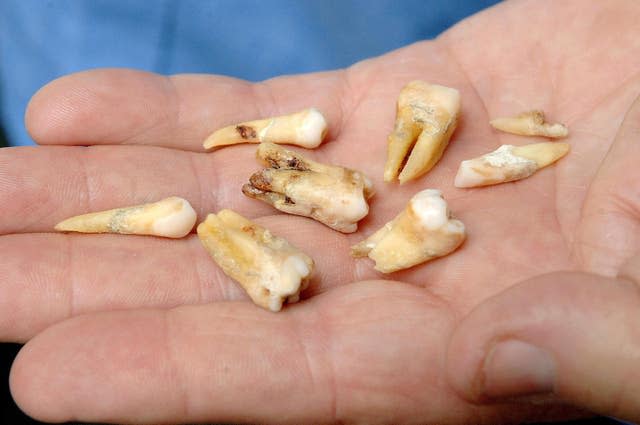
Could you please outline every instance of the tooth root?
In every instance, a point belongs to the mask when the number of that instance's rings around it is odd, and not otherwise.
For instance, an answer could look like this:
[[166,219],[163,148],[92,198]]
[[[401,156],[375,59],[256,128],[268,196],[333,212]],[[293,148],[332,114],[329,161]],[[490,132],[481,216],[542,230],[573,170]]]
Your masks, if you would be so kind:
[[369,209],[367,201],[374,193],[370,180],[362,173],[342,167],[317,163],[279,146],[269,143],[262,143],[258,148],[257,157],[271,168],[254,173],[250,178],[250,183],[243,186],[243,192],[246,196],[264,201],[283,212],[312,218],[334,229],[344,233],[351,233],[357,231],[357,222],[367,215]]
[[552,164],[567,154],[570,148],[569,143],[557,142],[547,142],[522,146],[503,145],[495,151],[473,159],[462,162],[455,178],[454,185],[461,188],[484,186],[519,180],[530,176],[540,169]]
[[384,175],[384,180],[388,182],[399,176],[401,184],[427,173],[441,158],[457,125],[460,108],[460,95],[457,90],[447,87],[414,80],[402,89],[398,99],[395,128],[388,139],[388,149]]
[[501,117],[490,121],[490,123],[495,129],[512,134],[528,136],[540,136],[552,138],[563,138],[568,136],[569,132],[567,127],[559,123],[551,124],[545,122],[544,112],[539,110],[533,110],[518,114],[514,117]]
[[458,220],[450,218],[450,214],[446,203],[438,190],[428,189],[420,192],[411,199],[406,207],[399,215],[368,238],[351,248],[351,256],[358,257],[369,256],[375,263],[375,269],[384,273],[389,273],[411,267],[433,259],[447,255],[457,249],[462,243],[466,237],[464,224]]
[[292,144],[308,148],[314,148],[320,145],[327,131],[327,122],[323,115],[315,108],[309,108],[292,114],[257,120],[244,122],[219,129],[213,133],[204,141],[203,146],[207,149],[220,146],[242,143],[259,143],[263,142]]
[[216,214],[209,214],[205,221],[198,226],[197,233],[203,245],[224,273],[239,283],[257,306],[273,311],[279,311],[285,301],[294,302],[298,301],[300,291],[306,288],[313,272],[314,266],[313,260],[283,239],[272,234],[268,230],[230,210],[223,210]]
[[536,162],[538,169],[543,168],[555,162],[567,154],[570,149],[570,145],[565,142],[546,142],[513,147],[513,153],[514,155],[532,160]]
[[390,182],[397,178],[403,165],[405,159],[409,154],[416,138],[420,133],[420,128],[412,120],[409,113],[402,113],[398,112],[398,115],[393,132],[389,135],[388,140],[387,159],[384,170],[384,182]]
[[54,230],[69,232],[94,233],[110,233],[148,235],[159,236],[171,238],[180,238],[189,234],[196,221],[196,213],[187,200],[177,197],[170,197],[157,202],[86,214],[72,217],[57,224]]

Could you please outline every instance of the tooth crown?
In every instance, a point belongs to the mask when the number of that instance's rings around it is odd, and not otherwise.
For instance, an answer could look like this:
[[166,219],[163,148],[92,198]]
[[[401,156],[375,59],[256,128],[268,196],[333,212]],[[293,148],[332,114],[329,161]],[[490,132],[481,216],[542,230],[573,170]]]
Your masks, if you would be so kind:
[[501,117],[490,121],[490,124],[496,129],[505,132],[519,135],[532,136],[542,136],[552,138],[560,138],[567,137],[569,132],[567,127],[559,123],[551,124],[545,122],[545,116],[543,111],[539,110],[533,110],[518,114],[514,117]]
[[316,108],[309,108],[292,114],[245,122],[225,127],[214,132],[204,141],[203,146],[207,149],[220,146],[242,143],[259,143],[263,142],[293,144],[308,148],[314,148],[320,145],[327,131],[327,122],[323,115]]
[[461,163],[455,178],[454,185],[461,188],[484,186],[519,180],[530,176],[540,169],[546,167],[564,156],[569,150],[569,144],[558,142],[547,142],[522,146],[502,145],[497,150],[470,160],[466,160]]
[[285,301],[294,302],[298,301],[300,291],[306,288],[313,272],[314,266],[313,260],[283,239],[274,235],[266,229],[230,210],[223,210],[216,214],[209,214],[206,220],[198,226],[197,233],[203,245],[223,271],[243,287],[255,304],[272,311],[279,311]]
[[274,144],[264,143],[258,147],[257,157],[270,167],[251,175],[249,183],[243,186],[242,191],[246,196],[267,202],[279,210],[288,213],[312,218],[338,231],[349,233],[357,230],[357,222],[366,216],[369,210],[367,201],[373,194],[372,185],[368,178],[360,172],[342,167],[322,164],[310,160]]
[[174,238],[180,238],[189,234],[195,223],[197,217],[196,213],[187,200],[177,197],[169,197],[158,202],[86,214],[72,217],[57,224],[54,228],[59,231],[69,231],[85,233],[109,233],[150,235]]
[[387,160],[384,172],[384,181],[389,182],[398,177],[401,184],[425,174],[439,161],[457,125],[460,108],[460,95],[457,90],[447,87],[428,83],[421,81],[413,81],[405,86],[401,91],[398,99],[396,121],[393,132],[389,135]]
[[415,195],[404,210],[397,216],[368,238],[351,248],[351,256],[358,257],[369,256],[375,263],[375,269],[384,273],[390,273],[398,270],[405,269],[430,260],[451,253],[461,245],[465,238],[465,228],[463,223],[456,219],[452,219],[446,203],[438,190],[428,189]]

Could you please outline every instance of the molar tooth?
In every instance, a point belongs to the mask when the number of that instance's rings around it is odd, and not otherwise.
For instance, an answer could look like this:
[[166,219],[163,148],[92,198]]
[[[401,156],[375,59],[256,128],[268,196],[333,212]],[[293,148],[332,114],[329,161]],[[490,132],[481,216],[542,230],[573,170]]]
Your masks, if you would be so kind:
[[[384,171],[384,181],[389,182],[398,177],[401,184],[425,174],[438,162],[449,142],[451,136],[457,125],[460,108],[460,95],[458,91],[452,88],[420,81],[413,81],[405,86],[401,91],[398,99],[395,128],[388,138],[388,147],[387,160]],[[402,169],[405,158],[407,162]]]
[[314,148],[320,145],[327,131],[327,122],[323,115],[315,108],[309,108],[292,114],[269,118],[245,122],[225,127],[214,132],[204,141],[203,146],[207,149],[215,147],[243,143],[257,143],[266,142],[291,144],[309,148]]
[[503,117],[494,119],[490,121],[491,126],[498,130],[509,133],[528,136],[542,136],[552,138],[563,138],[568,136],[568,128],[564,125],[559,123],[551,124],[545,122],[545,116],[543,111],[539,110],[533,110],[518,114],[514,117]]
[[286,300],[291,303],[299,301],[299,293],[307,287],[314,268],[314,263],[311,258],[290,244],[284,239],[274,235],[268,230],[230,210],[223,210],[216,214],[209,214],[204,222],[198,226],[197,233],[203,245],[224,273],[239,283],[247,293],[255,304],[272,311],[279,311]]
[[247,196],[270,204],[280,211],[312,218],[336,230],[346,233],[357,231],[357,222],[368,214],[368,200],[373,194],[372,183],[362,173],[342,167],[318,163],[271,143],[261,143],[256,154],[270,168],[254,173],[250,178],[250,182],[242,187],[242,191]]
[[354,258],[367,256],[375,262],[375,269],[384,273],[389,273],[414,266],[421,263],[449,254],[459,247],[465,239],[465,226],[460,220],[452,219],[446,202],[443,198],[440,191],[433,189],[426,189],[415,195],[409,202],[406,208],[392,220],[366,239],[351,248],[351,254]]
[[454,185],[461,188],[484,186],[519,180],[530,176],[540,169],[549,165],[566,155],[570,148],[569,143],[557,142],[548,142],[521,146],[502,145],[497,150],[470,160],[466,160],[461,163],[455,178]]
[[177,197],[170,197],[157,202],[122,208],[108,210],[71,217],[57,224],[54,230],[87,233],[109,233],[151,235],[172,238],[180,238],[189,234],[196,221],[196,213],[187,200]]

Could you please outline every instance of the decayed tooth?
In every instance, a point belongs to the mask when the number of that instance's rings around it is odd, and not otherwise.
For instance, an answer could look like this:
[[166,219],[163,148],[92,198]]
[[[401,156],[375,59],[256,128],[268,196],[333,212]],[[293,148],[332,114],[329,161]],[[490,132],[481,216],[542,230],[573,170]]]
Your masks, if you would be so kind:
[[204,141],[203,146],[207,149],[220,146],[242,143],[258,143],[265,142],[291,144],[309,148],[314,148],[320,145],[327,131],[327,123],[323,115],[316,108],[310,108],[288,115],[245,122],[223,128],[214,132]]
[[266,229],[229,210],[223,210],[216,214],[209,214],[205,221],[198,226],[197,233],[203,245],[224,273],[239,283],[248,294],[255,304],[272,311],[280,311],[285,300],[291,303],[299,301],[299,293],[307,287],[314,268],[313,260],[283,239],[274,235]]
[[519,135],[532,136],[542,136],[552,138],[562,138],[568,136],[568,128],[564,125],[559,123],[551,124],[545,122],[545,116],[543,111],[539,110],[533,110],[518,114],[514,117],[509,117],[497,118],[489,122],[496,129],[505,132]]
[[375,262],[375,269],[384,273],[389,273],[414,266],[421,263],[449,254],[459,247],[465,239],[465,225],[460,221],[452,218],[446,202],[438,189],[426,189],[415,195],[401,213],[368,238],[351,248],[351,255],[355,257],[362,257],[367,256]]
[[373,194],[372,184],[365,175],[357,171],[338,166],[320,164],[272,143],[263,143],[258,147],[257,156],[269,167],[253,174],[249,183],[243,186],[242,191],[246,196],[263,201],[286,213],[310,217],[340,232],[350,233],[357,231],[357,222],[366,216],[369,210],[367,201]]
[[157,202],[75,216],[58,223],[54,228],[59,231],[68,231],[86,233],[109,233],[151,235],[172,238],[180,238],[186,236],[192,229],[196,221],[196,213],[187,200],[177,197],[170,197]]
[[460,107],[460,95],[458,91],[452,88],[428,83],[421,81],[413,81],[405,86],[401,91],[398,100],[395,126],[393,131],[388,138],[388,147],[387,160],[384,171],[384,181],[389,182],[398,177],[401,184],[418,177],[429,171],[438,161],[441,157],[457,124]]
[[548,142],[522,146],[502,145],[497,150],[474,159],[466,160],[461,163],[454,181],[454,186],[462,188],[484,186],[519,180],[530,176],[540,169],[549,165],[566,155],[570,148],[569,143],[557,142]]

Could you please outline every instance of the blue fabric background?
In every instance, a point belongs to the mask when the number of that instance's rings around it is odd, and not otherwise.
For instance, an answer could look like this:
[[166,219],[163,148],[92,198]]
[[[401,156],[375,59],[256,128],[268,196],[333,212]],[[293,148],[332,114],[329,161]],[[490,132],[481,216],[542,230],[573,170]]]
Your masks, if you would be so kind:
[[10,143],[16,145],[32,144],[23,126],[24,110],[29,99],[38,88],[55,78],[72,72],[98,67],[130,67],[167,74],[187,72],[223,74],[256,81],[279,75],[339,68],[420,40],[432,38],[457,21],[479,10],[494,4],[497,0],[231,0],[206,1],[194,0],[92,0],[0,0],[0,119]]

